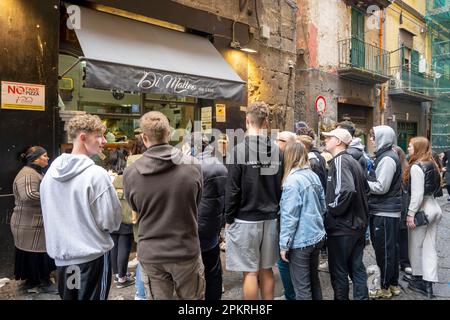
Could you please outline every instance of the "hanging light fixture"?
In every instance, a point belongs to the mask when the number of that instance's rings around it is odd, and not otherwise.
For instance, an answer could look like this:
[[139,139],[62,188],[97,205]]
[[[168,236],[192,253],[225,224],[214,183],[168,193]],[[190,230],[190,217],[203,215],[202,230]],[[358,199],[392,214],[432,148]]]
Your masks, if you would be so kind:
[[249,53],[257,53],[257,50],[251,48],[246,46],[241,46],[240,42],[235,38],[235,25],[237,21],[235,19],[232,26],[232,40],[230,44],[230,47],[237,50],[243,51]]

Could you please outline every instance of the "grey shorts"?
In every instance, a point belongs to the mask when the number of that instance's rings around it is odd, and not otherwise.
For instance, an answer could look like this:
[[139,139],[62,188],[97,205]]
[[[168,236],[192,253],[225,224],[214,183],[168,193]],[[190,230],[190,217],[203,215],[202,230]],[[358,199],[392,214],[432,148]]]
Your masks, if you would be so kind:
[[277,224],[277,220],[270,220],[256,223],[249,223],[235,222],[226,229],[226,269],[230,271],[249,272],[256,272],[261,269],[268,269],[273,267],[279,259],[279,247],[278,243],[279,237]]

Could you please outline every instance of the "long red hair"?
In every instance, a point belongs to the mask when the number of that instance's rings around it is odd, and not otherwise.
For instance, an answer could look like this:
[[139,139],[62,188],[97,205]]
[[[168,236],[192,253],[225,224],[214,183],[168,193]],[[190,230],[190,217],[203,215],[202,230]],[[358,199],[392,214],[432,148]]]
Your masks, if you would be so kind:
[[432,155],[431,145],[428,139],[424,137],[415,137],[410,140],[414,150],[414,154],[410,156],[407,169],[403,172],[403,180],[406,185],[409,180],[411,167],[418,161],[431,161],[439,173],[439,168],[434,159]]

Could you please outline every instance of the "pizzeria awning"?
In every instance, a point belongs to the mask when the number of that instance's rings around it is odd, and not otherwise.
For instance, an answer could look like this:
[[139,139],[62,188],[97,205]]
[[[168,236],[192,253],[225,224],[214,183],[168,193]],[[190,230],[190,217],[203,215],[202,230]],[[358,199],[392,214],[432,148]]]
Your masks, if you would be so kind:
[[75,30],[86,61],[86,77],[85,86],[90,88],[120,90],[124,91],[172,94],[210,99],[237,100],[242,100],[245,83],[224,59],[208,39],[202,37],[157,26],[81,7],[80,27]]

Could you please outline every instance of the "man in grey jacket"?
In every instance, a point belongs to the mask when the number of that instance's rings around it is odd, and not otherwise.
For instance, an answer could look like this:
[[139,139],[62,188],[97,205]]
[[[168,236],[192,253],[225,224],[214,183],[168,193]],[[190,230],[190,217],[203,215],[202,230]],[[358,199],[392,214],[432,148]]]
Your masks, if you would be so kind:
[[397,246],[397,242],[399,231],[399,224],[402,207],[402,202],[401,183],[402,173],[401,164],[397,154],[392,148],[395,142],[395,132],[390,126],[376,126],[371,131],[370,138],[375,147],[375,161],[374,166],[375,178],[369,178],[370,193],[369,198],[370,222],[371,237],[376,256],[376,260],[381,272],[381,289],[369,293],[371,298],[383,298],[388,299],[395,295],[399,295],[401,292],[398,286],[399,268],[399,254]]
[[54,160],[40,186],[41,202],[46,240],[46,247],[49,255],[54,258],[58,271],[58,289],[60,296],[63,300],[107,300],[111,281],[111,267],[109,263],[109,253],[114,244],[109,234],[119,229],[122,218],[120,203],[107,171],[96,165],[89,157],[101,153],[106,141],[104,137],[105,128],[98,116],[87,115],[73,117],[68,124],[68,132],[73,141],[73,150],[71,154],[63,154]]

